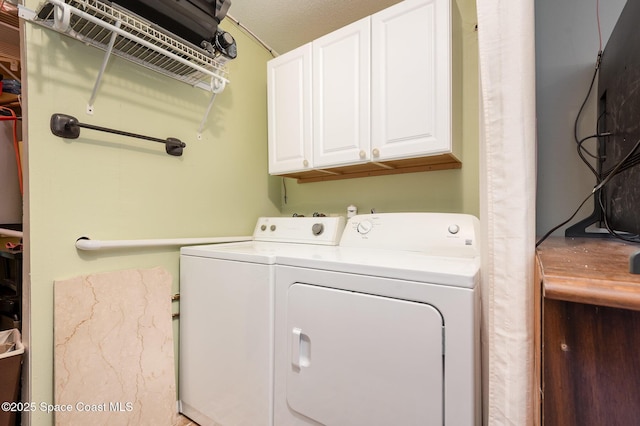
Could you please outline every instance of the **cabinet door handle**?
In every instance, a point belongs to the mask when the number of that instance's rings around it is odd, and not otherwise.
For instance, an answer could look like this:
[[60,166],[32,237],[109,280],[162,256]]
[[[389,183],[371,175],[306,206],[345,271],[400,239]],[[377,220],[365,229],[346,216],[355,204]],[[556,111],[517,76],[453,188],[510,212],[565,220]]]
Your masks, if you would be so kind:
[[374,148],[372,152],[373,156],[377,158],[378,156],[379,158],[380,153],[378,148]]
[[310,166],[309,165],[308,159],[307,161],[306,158],[303,162],[303,166],[306,167]]
[[360,150],[359,155],[360,159],[365,159],[366,157],[366,152],[364,150]]

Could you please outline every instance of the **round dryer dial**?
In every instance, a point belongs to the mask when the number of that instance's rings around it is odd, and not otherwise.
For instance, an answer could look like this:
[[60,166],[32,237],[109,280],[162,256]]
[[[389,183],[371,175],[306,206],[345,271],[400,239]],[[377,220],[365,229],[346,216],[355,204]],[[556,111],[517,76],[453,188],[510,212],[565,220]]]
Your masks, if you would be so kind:
[[453,224],[448,227],[449,234],[454,234],[454,235],[458,233],[460,230],[460,229],[459,225],[455,224]]
[[321,223],[316,223],[312,225],[312,231],[313,235],[317,236],[322,234],[324,230],[324,225]]
[[365,220],[357,224],[357,231],[361,234],[366,234],[372,230],[373,226],[373,225],[370,221],[366,220]]

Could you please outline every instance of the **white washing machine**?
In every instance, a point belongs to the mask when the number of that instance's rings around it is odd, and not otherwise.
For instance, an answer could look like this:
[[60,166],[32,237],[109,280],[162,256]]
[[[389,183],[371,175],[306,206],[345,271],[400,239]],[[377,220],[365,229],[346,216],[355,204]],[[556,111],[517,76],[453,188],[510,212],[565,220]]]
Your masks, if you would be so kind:
[[480,357],[479,321],[480,315],[480,273],[479,222],[474,216],[456,214],[414,213],[383,214],[354,216],[347,224],[338,248],[319,251],[311,256],[303,252],[278,254],[275,269],[275,359],[274,422],[276,426],[295,425],[367,426],[380,425],[439,425],[462,426],[481,424]]
[[298,252],[315,247],[327,247],[337,245],[345,224],[344,217],[281,218],[260,218],[256,224],[253,241],[235,243],[182,247],[180,258],[180,307],[179,410],[200,425],[247,426],[273,425],[273,375],[274,267],[278,253]]

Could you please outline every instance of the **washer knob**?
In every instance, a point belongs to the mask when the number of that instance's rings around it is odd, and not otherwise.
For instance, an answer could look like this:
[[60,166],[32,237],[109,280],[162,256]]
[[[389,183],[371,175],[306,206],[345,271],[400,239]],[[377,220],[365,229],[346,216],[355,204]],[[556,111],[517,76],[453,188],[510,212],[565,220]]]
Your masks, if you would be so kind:
[[449,233],[453,234],[457,234],[459,232],[460,228],[457,224],[453,224],[448,227],[448,229]]
[[275,231],[276,229],[276,225],[272,224],[270,227],[271,232],[272,231]]
[[371,231],[373,227],[372,223],[370,221],[366,220],[359,223],[358,223],[357,227],[357,231],[361,234],[366,234]]
[[312,231],[313,235],[317,236],[322,234],[324,231],[324,225],[321,223],[316,223],[312,225]]
[[267,227],[265,224],[262,224],[260,228],[262,230],[260,231],[265,231]]

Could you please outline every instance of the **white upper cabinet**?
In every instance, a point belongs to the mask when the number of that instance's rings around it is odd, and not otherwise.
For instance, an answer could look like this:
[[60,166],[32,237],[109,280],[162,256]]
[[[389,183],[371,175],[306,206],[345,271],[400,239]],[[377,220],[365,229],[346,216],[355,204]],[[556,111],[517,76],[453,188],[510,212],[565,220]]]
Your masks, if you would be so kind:
[[268,63],[269,173],[295,177],[302,181],[308,181],[460,168],[459,149],[461,141],[459,67],[459,18],[453,0],[404,0],[384,10],[324,36],[307,45],[272,60]]
[[351,164],[369,161],[371,128],[370,123],[370,74],[371,40],[370,18],[368,17],[313,41],[313,113],[314,135],[313,139],[315,167],[328,167],[344,164]]
[[372,150],[373,161],[378,161],[452,152],[451,132],[451,64],[450,43],[451,37],[449,0],[406,0],[371,16],[372,42]]
[[313,166],[312,129],[312,101],[311,42],[286,54],[269,61],[267,69],[268,99],[268,140],[269,174],[277,174],[294,171],[311,170]]

